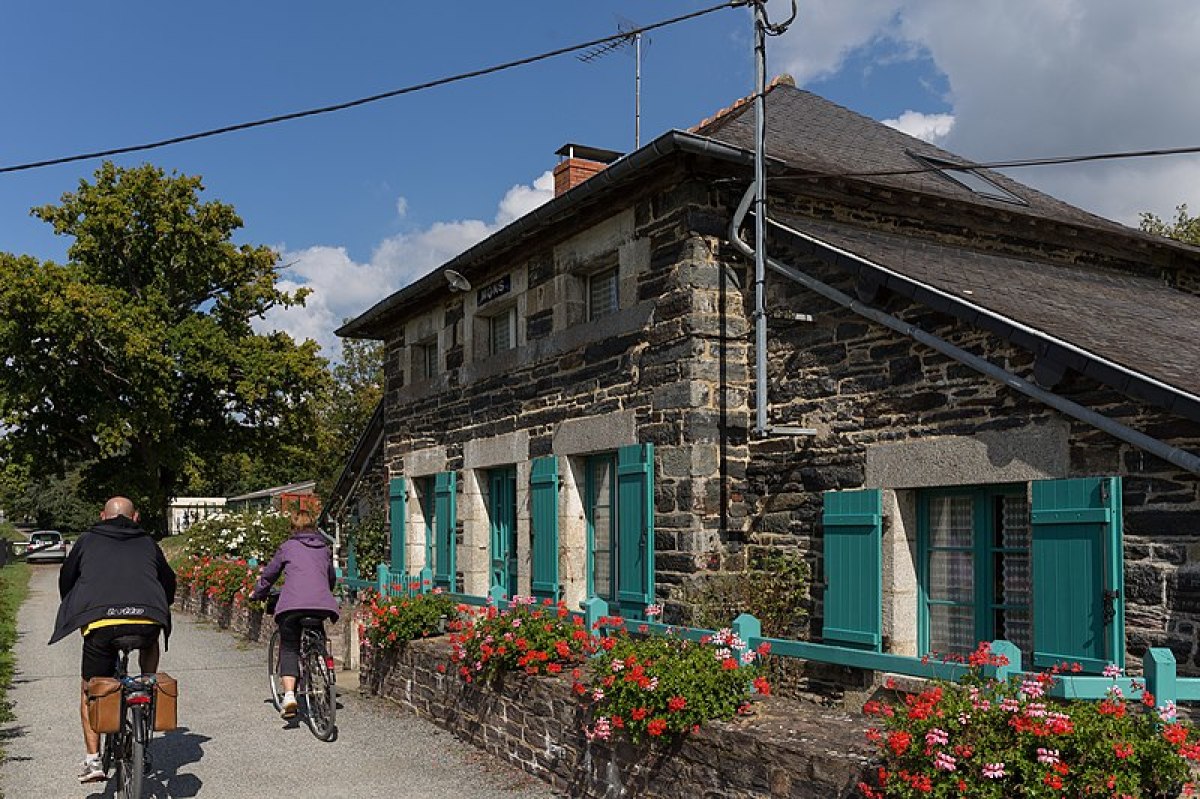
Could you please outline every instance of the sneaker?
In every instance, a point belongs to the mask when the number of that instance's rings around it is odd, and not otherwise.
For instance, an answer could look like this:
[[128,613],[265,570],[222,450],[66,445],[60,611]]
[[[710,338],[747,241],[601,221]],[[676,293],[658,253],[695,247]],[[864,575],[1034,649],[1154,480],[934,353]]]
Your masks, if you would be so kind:
[[298,703],[293,692],[287,692],[284,696],[281,708],[281,717],[285,719],[293,718],[297,714],[298,708]]
[[107,779],[107,775],[103,769],[100,756],[96,754],[95,758],[90,756],[86,758],[81,765],[81,770],[79,774],[79,780],[81,784],[103,781]]

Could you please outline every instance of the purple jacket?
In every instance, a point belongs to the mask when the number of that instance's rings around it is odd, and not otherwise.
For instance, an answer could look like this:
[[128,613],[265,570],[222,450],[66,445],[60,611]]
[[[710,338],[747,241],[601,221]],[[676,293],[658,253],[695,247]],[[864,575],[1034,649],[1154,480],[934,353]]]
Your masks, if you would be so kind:
[[335,620],[338,616],[338,604],[331,591],[337,580],[329,547],[324,536],[313,530],[297,530],[285,541],[262,571],[251,595],[251,599],[262,600],[268,596],[270,588],[282,574],[286,577],[276,609],[276,614],[297,610],[318,611],[329,611]]

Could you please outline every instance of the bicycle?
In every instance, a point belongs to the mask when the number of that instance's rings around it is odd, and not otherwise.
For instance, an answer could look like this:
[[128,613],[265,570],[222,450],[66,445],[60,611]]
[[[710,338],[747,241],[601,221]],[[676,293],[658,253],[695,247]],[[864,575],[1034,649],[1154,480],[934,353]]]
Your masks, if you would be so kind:
[[142,799],[144,777],[149,768],[148,749],[153,732],[156,698],[156,676],[152,674],[128,675],[129,653],[136,648],[130,641],[118,638],[115,643],[120,652],[116,676],[121,684],[120,724],[117,732],[105,734],[101,767],[106,774],[114,766],[118,799]]
[[[324,627],[325,617],[316,614],[300,618],[301,632],[299,655],[299,674],[296,685],[296,695],[304,699],[305,717],[314,736],[323,741],[331,741],[336,733],[336,687],[335,664],[328,650]],[[282,711],[284,692],[279,671],[280,633],[277,626],[268,646],[268,677],[273,703],[277,711]],[[273,615],[278,595],[272,592],[267,611]]]

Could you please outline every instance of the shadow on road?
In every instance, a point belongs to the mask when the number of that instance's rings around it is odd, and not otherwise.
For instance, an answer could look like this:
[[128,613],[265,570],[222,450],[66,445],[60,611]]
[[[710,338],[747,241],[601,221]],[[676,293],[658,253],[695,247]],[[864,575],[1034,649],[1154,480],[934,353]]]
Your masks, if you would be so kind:
[[[183,772],[182,767],[199,762],[203,757],[202,745],[212,739],[181,727],[177,730],[154,739],[149,749],[154,771],[146,779],[145,788],[152,799],[184,799],[197,796],[203,783],[195,774]],[[110,799],[116,796],[117,784],[113,779],[101,787],[101,793],[89,793],[87,799]]]

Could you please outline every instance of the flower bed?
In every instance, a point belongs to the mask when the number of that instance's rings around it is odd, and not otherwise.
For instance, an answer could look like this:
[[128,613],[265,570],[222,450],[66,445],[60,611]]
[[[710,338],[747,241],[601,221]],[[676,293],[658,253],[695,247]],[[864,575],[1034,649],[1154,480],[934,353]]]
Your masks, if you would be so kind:
[[[883,761],[874,778],[860,786],[865,797],[981,797],[991,799],[1010,797],[1170,797],[1194,794],[1188,780],[1193,762],[1200,760],[1200,742],[1191,726],[1177,719],[1174,704],[1159,707],[1144,685],[1135,681],[1136,698],[1124,697],[1115,682],[1104,701],[1055,701],[1045,697],[1059,670],[1002,681],[983,677],[983,667],[1007,664],[1002,656],[992,655],[983,643],[970,659],[972,670],[960,684],[935,683],[920,693],[907,695],[900,706],[871,701],[864,710],[878,719],[878,725],[868,730],[868,736],[878,747]],[[1112,665],[1105,676],[1118,677],[1121,671]]]

